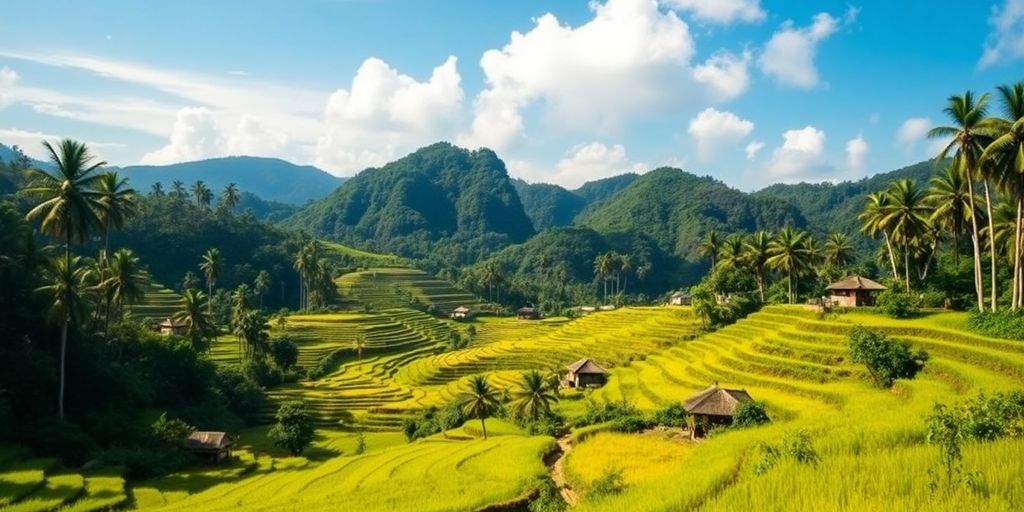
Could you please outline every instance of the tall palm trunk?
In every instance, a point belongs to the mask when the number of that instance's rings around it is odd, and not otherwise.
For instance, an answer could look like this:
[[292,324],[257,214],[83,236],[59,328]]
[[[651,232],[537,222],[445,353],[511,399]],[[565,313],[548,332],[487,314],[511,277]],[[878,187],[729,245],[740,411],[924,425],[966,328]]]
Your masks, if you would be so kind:
[[883,231],[883,237],[885,241],[888,254],[891,266],[891,269],[894,279],[899,280],[899,274],[897,269],[894,251],[891,239],[887,232]]
[[976,207],[974,199],[974,184],[970,166],[966,166],[966,179],[968,187],[968,197],[971,210],[972,238],[974,273],[975,287],[979,312],[985,311],[984,293],[982,284],[981,263],[981,254],[979,242],[979,233],[976,216]]
[[765,302],[764,279],[764,270],[759,270],[757,274],[757,278],[758,290],[761,304]]
[[213,285],[212,280],[208,280],[208,295],[207,312],[208,316],[212,314],[212,289]]
[[1017,310],[1021,305],[1021,295],[1020,291],[1021,281],[1021,260],[1022,226],[1024,219],[1024,187],[1018,193],[1015,229],[1014,256],[1014,277],[1013,284],[1014,288],[1011,309]]
[[793,286],[793,272],[791,268],[788,272],[788,277],[787,281],[789,301],[790,305],[794,303]]
[[61,334],[60,363],[60,380],[59,387],[58,410],[60,420],[64,420],[64,407],[66,363],[66,351],[68,331],[68,327],[70,322],[70,318],[66,316],[62,325]]
[[904,267],[905,287],[906,293],[910,293],[911,290],[910,285],[909,260],[910,247],[909,242],[905,242],[904,247]]
[[994,238],[995,231],[994,230],[992,212],[992,205],[988,180],[983,180],[988,219],[990,256],[990,261],[991,265],[990,274],[991,281],[990,300],[990,306],[992,311],[997,311],[997,265],[996,246]]
[[481,416],[480,420],[481,422],[484,439],[486,440],[488,436],[486,428],[485,419]]
[[109,255],[109,249],[110,227],[110,217],[108,213],[105,217],[104,246],[104,253]]

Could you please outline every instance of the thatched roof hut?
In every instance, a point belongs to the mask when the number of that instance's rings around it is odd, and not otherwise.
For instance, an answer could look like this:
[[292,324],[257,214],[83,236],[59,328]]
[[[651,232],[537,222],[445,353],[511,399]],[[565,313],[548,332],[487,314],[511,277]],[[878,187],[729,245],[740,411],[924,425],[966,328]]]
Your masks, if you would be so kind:
[[193,431],[185,441],[185,448],[199,458],[214,461],[219,461],[230,456],[230,448],[234,443],[234,439],[228,434],[224,432],[210,431]]
[[461,320],[468,319],[472,317],[472,313],[471,309],[465,306],[459,306],[452,310],[452,312],[449,317],[454,320]]
[[520,308],[516,311],[516,315],[517,319],[522,320],[535,320],[540,319],[540,311],[532,305],[530,306],[525,306]]
[[888,289],[883,285],[865,277],[854,275],[835,282],[828,285],[825,289],[831,292],[830,301],[833,305],[849,307],[869,306],[874,304],[874,300],[873,293]]
[[688,398],[684,404],[685,411],[694,416],[704,417],[715,422],[726,420],[730,422],[740,404],[754,400],[745,390],[721,388],[716,384]]
[[599,387],[605,383],[607,372],[608,371],[588,358],[583,358],[571,364],[566,367],[566,372],[565,384],[569,387]]
[[157,323],[157,328],[161,334],[168,335],[182,335],[187,332],[188,324],[185,322],[171,318],[167,318],[158,324]]

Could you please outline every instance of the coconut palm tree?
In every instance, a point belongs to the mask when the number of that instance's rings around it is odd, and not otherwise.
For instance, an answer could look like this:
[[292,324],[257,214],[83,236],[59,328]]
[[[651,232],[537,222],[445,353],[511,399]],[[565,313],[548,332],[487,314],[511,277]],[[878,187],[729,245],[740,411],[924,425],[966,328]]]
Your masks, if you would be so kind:
[[[220,272],[222,263],[219,249],[210,247],[202,257],[199,267],[205,277],[208,289],[208,296],[213,297],[213,289]],[[212,313],[212,309],[208,309],[208,314]],[[208,308],[212,306],[208,301]]]
[[963,175],[952,165],[948,165],[943,171],[931,179],[926,199],[933,210],[929,220],[937,226],[947,230],[953,238],[952,252],[955,265],[959,266],[960,238],[963,234],[965,223],[972,214],[970,202],[968,198],[968,190]]
[[465,416],[480,419],[484,438],[487,439],[487,434],[485,420],[499,410],[501,393],[489,385],[484,375],[475,375],[470,378],[466,389],[458,397],[458,402]]
[[104,280],[99,284],[105,303],[104,337],[107,338],[111,311],[112,306],[123,308],[139,301],[144,297],[146,287],[150,281],[148,274],[142,269],[139,258],[129,249],[123,248],[118,250],[110,257],[104,259]]
[[261,270],[254,279],[253,288],[254,292],[259,296],[259,306],[262,311],[263,308],[263,298],[265,293],[269,291],[271,284],[269,273],[265,270]]
[[209,315],[209,301],[207,295],[197,289],[185,289],[182,294],[180,309],[172,316],[175,320],[185,323],[188,335],[192,342],[193,348],[198,352],[205,350],[205,340],[213,331],[212,319]]
[[65,138],[55,147],[46,141],[42,142],[54,167],[53,172],[36,169],[27,170],[28,184],[22,194],[42,201],[29,211],[26,217],[29,221],[40,220],[40,232],[63,240],[65,248],[65,260],[71,262],[70,247],[73,240],[84,240],[88,234],[98,224],[97,213],[99,196],[95,189],[100,178],[96,171],[107,163],[102,161],[97,162],[85,144]]
[[[927,135],[932,138],[951,138],[950,142],[940,151],[936,158],[937,163],[943,161],[953,152],[954,166],[963,173],[968,189],[968,200],[971,212],[978,212],[975,203],[974,181],[978,178],[980,160],[988,140],[984,135],[989,94],[984,94],[976,99],[972,91],[967,91],[962,95],[948,97],[948,104],[944,111],[953,122],[952,126],[943,126],[932,128]],[[977,215],[970,216],[974,267],[975,285],[979,311],[985,311],[984,294],[981,267],[981,255]]]
[[837,232],[829,234],[823,248],[823,256],[826,263],[838,267],[846,267],[853,263],[855,251],[846,234]]
[[259,354],[263,353],[266,347],[266,344],[269,339],[267,319],[260,311],[250,310],[245,312],[237,320],[234,327],[234,333],[243,344],[243,353],[246,359],[251,361]]
[[183,182],[179,180],[174,180],[172,183],[170,195],[178,200],[186,200],[189,196]]
[[1010,86],[1005,85],[998,87],[1003,109],[1003,117],[991,119],[993,141],[986,147],[981,157],[982,162],[1000,170],[1001,187],[1006,196],[1014,198],[1016,211],[1013,240],[1013,290],[1011,308],[1017,309],[1024,305],[1024,297],[1021,290],[1024,286],[1024,271],[1021,260],[1024,243],[1024,82],[1018,82]]
[[198,289],[200,285],[199,277],[192,271],[187,271],[182,281],[182,290],[193,289]]
[[739,234],[731,234],[723,241],[719,251],[719,264],[728,268],[740,269],[744,266],[746,253],[744,241],[744,237]]
[[542,415],[550,413],[551,404],[558,401],[558,397],[552,391],[550,380],[546,378],[536,370],[532,370],[523,374],[518,389],[512,393],[513,401],[513,409],[517,415],[524,416],[536,421]]
[[795,303],[799,272],[806,268],[809,258],[805,241],[806,237],[805,233],[796,230],[790,227],[786,227],[780,231],[769,247],[770,256],[767,261],[769,267],[785,272],[787,276],[789,304]]
[[881,233],[885,242],[885,246],[892,272],[893,278],[899,280],[900,278],[896,265],[895,254],[892,243],[892,239],[889,228],[884,224],[885,212],[888,207],[890,199],[885,193],[876,192],[867,195],[865,208],[858,217],[862,224],[861,231],[872,237],[874,237]]
[[765,300],[765,291],[766,271],[768,267],[767,262],[771,254],[771,244],[773,237],[769,232],[762,230],[753,234],[744,244],[746,252],[746,258],[754,272],[757,281],[760,300],[763,304]]
[[85,291],[90,272],[81,263],[81,258],[67,255],[56,258],[52,261],[46,285],[38,288],[37,292],[49,296],[49,312],[48,319],[61,326],[60,357],[60,372],[58,402],[58,414],[62,421],[64,417],[64,405],[67,343],[69,327],[81,321],[86,307]]
[[210,190],[202,180],[197,180],[192,186],[192,194],[196,202],[196,206],[201,209],[208,209],[211,201],[212,201],[212,193]]
[[137,206],[136,199],[136,191],[128,185],[128,178],[121,178],[114,170],[99,175],[96,185],[96,191],[99,195],[97,203],[97,213],[104,230],[104,251],[109,253],[109,243],[111,227],[120,229],[126,220],[135,214]]
[[367,347],[367,343],[365,337],[358,335],[353,341],[352,348],[357,352],[357,356],[358,360],[361,360],[362,353]]
[[882,222],[892,230],[894,241],[903,244],[904,273],[906,293],[910,293],[910,285],[909,260],[913,245],[917,242],[918,237],[925,233],[928,227],[927,217],[930,209],[925,200],[925,193],[910,180],[903,179],[892,183],[886,193],[889,199],[888,204],[884,210]]
[[712,269],[716,266],[716,260],[723,242],[721,236],[713,229],[709,229],[705,234],[698,246],[698,250],[702,256],[710,257]]
[[615,261],[611,252],[598,255],[595,259],[594,266],[595,275],[603,281],[604,287],[604,302],[607,303],[608,291],[608,283],[614,271]]
[[151,185],[150,195],[154,197],[163,197],[165,194],[162,183],[158,181]]
[[223,206],[229,211],[234,211],[240,200],[238,188],[235,183],[229,183],[223,189],[220,200]]

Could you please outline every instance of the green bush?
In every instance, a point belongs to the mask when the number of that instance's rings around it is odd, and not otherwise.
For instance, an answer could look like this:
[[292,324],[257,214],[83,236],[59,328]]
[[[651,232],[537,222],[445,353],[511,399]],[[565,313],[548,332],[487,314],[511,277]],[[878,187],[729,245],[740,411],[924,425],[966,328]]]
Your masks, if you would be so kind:
[[1005,310],[995,312],[989,311],[984,312],[972,311],[969,315],[967,324],[969,329],[984,335],[1019,340],[1024,340],[1024,310]]
[[654,424],[666,427],[677,427],[681,428],[687,424],[687,420],[688,414],[681,403],[676,402],[658,410],[653,414],[652,419]]
[[733,426],[740,428],[744,428],[757,426],[768,423],[770,420],[767,414],[765,403],[752,400],[739,405],[733,419]]
[[928,354],[924,350],[912,351],[908,342],[904,341],[892,340],[880,332],[859,326],[852,328],[848,338],[852,362],[865,365],[874,382],[879,386],[889,388],[897,378],[913,378],[923,367],[928,358]]
[[618,494],[623,490],[624,486],[622,474],[622,470],[617,468],[608,468],[603,471],[601,475],[591,483],[587,494],[598,498]]
[[314,367],[307,370],[307,378],[312,379],[317,379],[326,376],[336,369],[344,358],[351,351],[348,347],[337,349],[328,354],[322,356]]
[[636,415],[623,416],[612,420],[610,430],[615,432],[628,433],[636,433],[648,429],[652,424],[640,414],[634,414]]
[[216,390],[226,403],[228,409],[249,424],[253,424],[258,418],[261,410],[266,403],[266,396],[262,387],[257,383],[247,378],[239,369],[232,367],[217,368],[217,383]]
[[297,456],[311,443],[315,434],[312,419],[300,401],[286,402],[278,410],[275,417],[277,422],[268,432],[267,436],[275,445],[288,450],[292,455]]
[[919,308],[919,303],[918,299],[909,294],[897,291],[893,289],[889,289],[880,293],[877,298],[877,308],[880,312],[893,318],[908,318],[916,314]]
[[292,340],[290,336],[285,335],[272,339],[269,345],[269,352],[276,365],[283,371],[287,371],[296,364],[299,352],[296,343]]
[[464,423],[465,419],[460,408],[457,403],[452,403],[442,408],[432,406],[423,410],[416,416],[407,418],[403,421],[402,430],[404,435],[409,442],[445,431],[456,427]]
[[640,414],[632,404],[624,401],[598,402],[589,401],[585,410],[584,414],[574,420],[573,427],[580,427],[617,420],[618,418],[637,416]]

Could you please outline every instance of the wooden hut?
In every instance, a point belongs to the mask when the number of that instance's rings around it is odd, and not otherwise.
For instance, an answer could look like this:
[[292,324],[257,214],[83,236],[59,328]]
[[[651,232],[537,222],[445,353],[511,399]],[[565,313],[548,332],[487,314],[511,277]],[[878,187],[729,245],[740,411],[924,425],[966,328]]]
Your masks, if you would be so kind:
[[716,384],[690,397],[684,402],[684,408],[694,419],[691,435],[695,437],[702,435],[709,428],[716,425],[727,425],[731,424],[737,409],[741,404],[753,400],[751,396],[744,390],[721,388]]
[[691,304],[691,296],[687,293],[679,291],[672,294],[669,300],[669,304],[678,306],[689,305]]
[[860,276],[849,276],[839,281],[829,284],[826,288],[830,293],[829,301],[831,305],[846,307],[873,306],[875,301],[873,294],[878,291],[887,290],[885,286],[870,279]]
[[193,431],[185,441],[185,447],[189,451],[198,459],[210,462],[218,462],[230,457],[230,447],[234,444],[234,439],[228,434],[224,432],[206,431]]
[[185,322],[169,318],[167,318],[160,322],[157,326],[158,331],[165,336],[175,335],[180,336],[186,334],[188,326]]
[[450,315],[450,318],[454,320],[467,320],[472,318],[472,313],[471,309],[465,306],[459,306],[454,309]]
[[520,320],[536,320],[540,319],[540,311],[536,307],[532,306],[525,306],[520,308],[516,312],[516,318]]
[[607,370],[598,365],[588,358],[583,358],[567,366],[566,369],[565,386],[570,387],[582,388],[589,387],[601,387],[606,381]]

